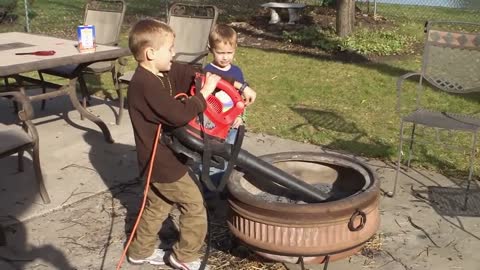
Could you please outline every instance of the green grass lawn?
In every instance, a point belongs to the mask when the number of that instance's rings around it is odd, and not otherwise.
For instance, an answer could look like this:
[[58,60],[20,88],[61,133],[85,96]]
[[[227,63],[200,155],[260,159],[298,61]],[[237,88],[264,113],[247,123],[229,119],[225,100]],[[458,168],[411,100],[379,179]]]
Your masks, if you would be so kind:
[[387,18],[405,22],[410,22],[413,20],[417,20],[423,23],[427,20],[458,21],[475,22],[480,22],[480,16],[478,8],[471,8],[457,9],[442,7],[433,7],[413,5],[384,4],[383,4],[379,3],[377,6],[377,14]]
[[[411,71],[418,71],[421,65],[419,56],[412,55],[381,62],[351,63],[333,61],[323,57],[305,56],[240,47],[236,56],[236,63],[242,67],[247,79],[258,94],[257,102],[248,109],[247,129],[251,132],[260,132],[304,142],[316,144],[368,157],[395,160],[398,147],[399,116],[395,111],[396,93],[395,84],[398,76]],[[37,16],[32,19],[32,31],[36,33],[46,33],[57,36],[74,36],[75,27],[81,22],[82,6],[83,1],[37,0],[34,7]],[[416,148],[415,165],[435,168],[451,174],[468,167],[464,152],[445,151],[433,144],[433,132],[425,132],[418,135],[428,143]],[[121,45],[126,46],[128,24],[141,17],[162,14],[165,7],[161,2],[150,0],[137,3],[129,0],[126,21],[121,37]],[[478,98],[462,98],[440,93],[429,93],[426,98],[430,104],[450,110],[459,110],[474,112],[478,110]],[[89,79],[94,90],[103,90],[108,93],[112,93],[113,86],[107,74],[99,80]],[[407,90],[404,100],[406,106],[413,106],[415,85],[411,81],[405,85]],[[441,137],[455,144],[470,144],[470,139],[466,136],[455,136],[441,133]],[[420,38],[422,32],[421,23],[402,23],[401,31],[414,30]],[[0,32],[17,30],[21,31],[22,26],[17,24],[0,25]],[[135,63],[130,60],[128,69],[134,69]]]
[[[286,54],[266,52],[261,50],[241,48],[237,56],[237,63],[244,68],[247,77],[259,94],[257,102],[249,110],[248,126],[251,131],[261,132],[338,149],[364,156],[388,159],[395,158],[398,147],[399,115],[395,112],[396,92],[395,85],[397,77],[409,71],[420,70],[420,58],[416,57],[379,63],[359,64],[334,62],[325,60]],[[441,149],[433,144],[433,132],[426,132],[419,136],[427,141],[428,145],[415,148],[420,155],[416,157],[420,165],[439,167],[443,169],[452,167],[467,168],[463,152],[455,154]],[[478,97],[469,99],[431,92],[425,97],[428,102],[438,108],[450,111],[465,111],[472,113],[478,112]],[[405,87],[404,108],[413,108],[415,86],[414,82],[408,82]],[[470,139],[463,136],[449,136],[449,143],[470,143]],[[443,157],[441,161],[434,157]]]

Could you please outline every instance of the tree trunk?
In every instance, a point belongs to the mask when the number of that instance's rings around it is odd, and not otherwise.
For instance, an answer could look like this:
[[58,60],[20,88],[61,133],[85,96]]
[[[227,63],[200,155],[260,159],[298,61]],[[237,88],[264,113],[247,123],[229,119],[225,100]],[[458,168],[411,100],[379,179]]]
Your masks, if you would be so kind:
[[353,32],[355,20],[355,0],[336,0],[337,4],[336,28],[337,36],[343,37],[347,36]]

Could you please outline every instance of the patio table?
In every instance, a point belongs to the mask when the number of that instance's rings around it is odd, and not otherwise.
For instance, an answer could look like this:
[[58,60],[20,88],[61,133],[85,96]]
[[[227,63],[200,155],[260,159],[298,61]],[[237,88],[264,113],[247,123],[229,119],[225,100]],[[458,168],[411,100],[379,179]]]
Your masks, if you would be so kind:
[[[27,33],[15,32],[9,32],[5,33],[0,33],[0,77],[13,77],[20,81],[25,81],[35,83],[42,83],[37,79],[28,77],[19,74],[67,65],[79,65],[75,72],[78,74],[85,67],[95,62],[102,61],[112,61],[124,56],[130,55],[129,49],[120,47],[100,45],[97,44],[95,52],[87,53],[80,53],[76,47],[77,41]],[[107,126],[101,119],[87,111],[80,103],[76,94],[76,84],[78,76],[72,76],[67,85],[57,85],[49,82],[45,82],[49,88],[53,88],[56,90],[28,97],[33,101],[47,99],[59,96],[68,95],[71,102],[75,109],[82,115],[100,127],[107,142],[113,143],[114,141]],[[51,50],[55,51],[54,55],[43,56],[35,55],[16,55],[16,53],[20,53],[40,51],[49,51]],[[23,87],[22,83],[19,87]]]

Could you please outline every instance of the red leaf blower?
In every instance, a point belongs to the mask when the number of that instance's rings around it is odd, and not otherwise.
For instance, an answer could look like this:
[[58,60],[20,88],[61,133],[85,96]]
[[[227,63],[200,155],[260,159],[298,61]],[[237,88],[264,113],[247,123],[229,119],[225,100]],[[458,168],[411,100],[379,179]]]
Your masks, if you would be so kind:
[[[243,112],[245,105],[241,96],[231,83],[221,79],[217,84],[217,93],[221,91],[229,97],[233,105],[231,108],[225,110],[222,101],[214,95],[209,95],[206,101],[207,107],[203,115],[195,118],[189,122],[189,125],[193,131],[198,131],[194,134],[200,135],[199,131],[223,141],[227,136],[231,126],[235,119]],[[196,89],[201,89],[201,87],[205,82],[205,76],[197,73],[195,80],[195,84],[193,84],[190,90],[191,96],[195,95],[197,91]],[[205,123],[205,121],[209,121],[209,123]]]

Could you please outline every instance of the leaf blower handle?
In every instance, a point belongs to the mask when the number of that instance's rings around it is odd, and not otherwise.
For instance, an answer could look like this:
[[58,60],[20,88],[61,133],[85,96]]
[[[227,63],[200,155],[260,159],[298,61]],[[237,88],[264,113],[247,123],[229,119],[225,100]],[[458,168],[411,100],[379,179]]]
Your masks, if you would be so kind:
[[221,79],[221,77],[215,74],[207,72],[205,76],[205,80],[203,80],[202,88],[201,88],[200,92],[206,100],[216,89],[218,83]]
[[[204,113],[204,115],[213,125],[207,128],[202,127],[197,123],[197,119],[190,121],[189,125],[196,130],[201,130],[207,134],[221,139],[225,139],[231,126],[235,120],[237,116],[243,112],[245,105],[241,96],[232,84],[225,80],[220,79],[217,81],[218,76],[213,74],[208,75],[213,77],[213,81],[210,81],[211,78],[197,72],[195,79],[195,84],[191,86],[190,95],[194,96],[198,93],[198,89],[202,88],[201,93],[205,90],[205,93],[211,92],[211,94],[206,97],[207,107]],[[208,83],[215,84],[216,89],[225,93],[231,99],[233,106],[226,110],[221,100],[213,94],[211,87],[213,87]]]

